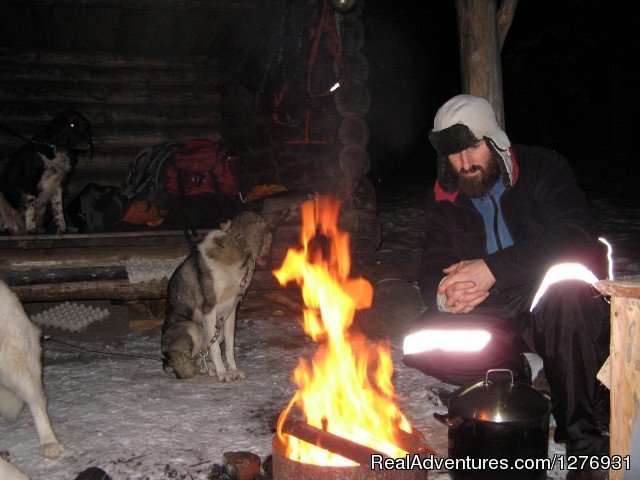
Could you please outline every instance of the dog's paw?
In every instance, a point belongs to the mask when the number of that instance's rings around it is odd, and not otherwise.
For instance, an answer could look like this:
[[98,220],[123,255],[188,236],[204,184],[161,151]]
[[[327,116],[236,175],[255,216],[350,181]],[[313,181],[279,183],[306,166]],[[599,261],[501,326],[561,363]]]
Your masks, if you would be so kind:
[[62,444],[58,442],[51,442],[45,444],[41,446],[41,453],[42,457],[50,459],[54,459],[60,456],[64,452],[64,448]]
[[229,374],[234,380],[241,379],[246,379],[247,377],[245,373],[241,370],[237,369],[231,369],[229,370]]
[[216,372],[219,381],[225,383],[232,382],[234,379],[230,373],[225,370],[223,371]]

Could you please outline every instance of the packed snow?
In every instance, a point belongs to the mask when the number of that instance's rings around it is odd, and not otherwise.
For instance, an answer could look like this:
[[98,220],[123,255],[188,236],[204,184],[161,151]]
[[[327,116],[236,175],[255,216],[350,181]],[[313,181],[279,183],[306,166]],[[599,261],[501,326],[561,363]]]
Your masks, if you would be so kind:
[[[214,463],[223,464],[223,452],[250,451],[264,459],[271,454],[275,420],[296,390],[291,375],[300,357],[311,357],[316,347],[294,319],[286,316],[249,317],[240,315],[236,334],[238,366],[247,373],[248,379],[225,384],[206,376],[180,381],[162,371],[159,355],[160,328],[140,331],[124,330],[93,339],[83,335],[79,343],[90,348],[118,353],[142,354],[152,358],[112,356],[81,350],[50,340],[44,342],[44,382],[52,425],[67,450],[57,460],[45,460],[40,457],[37,437],[31,416],[26,410],[13,425],[0,420],[0,453],[33,479],[70,480],[87,467],[100,466],[115,479],[206,479]],[[447,428],[433,419],[433,412],[447,412],[441,398],[455,389],[402,365],[401,337],[390,335],[395,370],[394,380],[399,402],[408,418],[426,437],[429,444],[443,455],[447,454]],[[384,265],[418,262],[422,230],[424,190],[384,196],[378,206],[384,234],[383,246],[366,261],[384,271]],[[614,245],[616,276],[640,274],[640,210],[611,200],[599,200],[592,203],[604,236]],[[101,321],[111,325],[125,324],[133,319],[126,309],[114,307],[110,317]],[[393,274],[382,274],[371,279],[376,289]],[[442,480],[450,478],[446,472],[429,472],[429,479]],[[549,454],[564,454],[564,448],[550,441]],[[547,474],[549,479],[564,478],[565,473],[558,469]]]

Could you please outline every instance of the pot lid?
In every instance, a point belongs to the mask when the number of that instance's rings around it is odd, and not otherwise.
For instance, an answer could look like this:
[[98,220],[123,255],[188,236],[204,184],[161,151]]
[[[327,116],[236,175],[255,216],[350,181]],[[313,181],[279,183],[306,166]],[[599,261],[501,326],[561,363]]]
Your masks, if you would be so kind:
[[[509,370],[489,370],[484,381],[459,389],[453,393],[449,400],[449,412],[463,417],[483,421],[499,423],[521,423],[541,419],[549,416],[551,407],[549,397],[536,389],[523,383],[513,381],[513,373]],[[504,372],[512,374],[510,379],[498,378],[495,372]]]

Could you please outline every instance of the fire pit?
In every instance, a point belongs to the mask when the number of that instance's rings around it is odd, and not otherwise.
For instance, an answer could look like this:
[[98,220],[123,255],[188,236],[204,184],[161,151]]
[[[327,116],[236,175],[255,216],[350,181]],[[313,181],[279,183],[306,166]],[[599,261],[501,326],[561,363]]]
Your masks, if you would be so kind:
[[377,469],[373,470],[369,464],[362,464],[354,466],[336,466],[316,465],[298,462],[287,457],[285,453],[286,449],[285,445],[276,434],[273,441],[273,453],[272,460],[274,480],[425,480],[429,477],[427,471],[419,469],[413,470],[383,470]]
[[[348,234],[338,229],[339,203],[328,197],[317,196],[315,200],[302,204],[301,249],[289,249],[282,265],[274,274],[282,285],[295,280],[301,287],[305,306],[303,328],[312,339],[320,344],[311,361],[301,359],[294,372],[294,380],[299,388],[280,417],[274,443],[273,466],[275,480],[334,479],[425,479],[426,470],[392,470],[372,469],[372,454],[381,459],[403,458],[419,453],[424,444],[422,435],[414,429],[396,404],[392,379],[393,368],[389,345],[384,342],[371,342],[365,336],[350,329],[357,309],[370,308],[374,289],[366,279],[349,277],[351,264]],[[294,410],[302,415],[300,420],[289,417]]]

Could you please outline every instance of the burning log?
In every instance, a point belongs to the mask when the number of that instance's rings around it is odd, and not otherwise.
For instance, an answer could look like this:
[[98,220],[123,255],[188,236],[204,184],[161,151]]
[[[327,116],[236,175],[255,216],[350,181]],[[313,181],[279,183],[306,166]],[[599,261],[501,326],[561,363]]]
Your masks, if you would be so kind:
[[316,428],[302,421],[291,418],[288,418],[282,426],[282,432],[346,458],[359,464],[371,466],[372,455],[379,455],[387,459],[389,457],[383,453],[321,429]]

